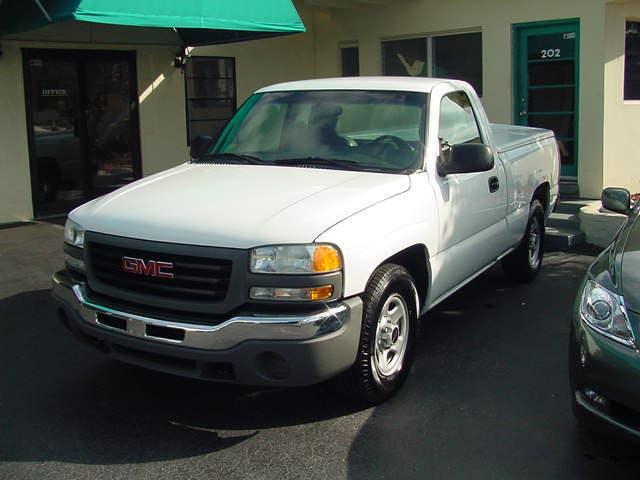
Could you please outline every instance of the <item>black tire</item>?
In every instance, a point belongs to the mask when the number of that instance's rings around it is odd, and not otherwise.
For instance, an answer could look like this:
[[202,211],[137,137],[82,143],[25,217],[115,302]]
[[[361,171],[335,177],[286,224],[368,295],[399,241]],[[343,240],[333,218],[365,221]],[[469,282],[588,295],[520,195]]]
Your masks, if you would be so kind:
[[[516,282],[521,283],[527,283],[532,281],[537,275],[541,267],[544,254],[544,240],[545,236],[544,215],[544,210],[540,202],[534,199],[530,206],[529,218],[524,235],[518,247],[502,260],[502,267],[507,277]],[[531,242],[535,242],[536,255],[533,257]],[[536,239],[532,239],[535,235]]]
[[[392,264],[385,264],[377,269],[371,278],[363,295],[363,315],[361,333],[356,360],[353,366],[334,381],[340,391],[357,400],[372,404],[378,404],[388,399],[399,389],[406,379],[413,361],[418,330],[418,315],[416,303],[416,291],[413,278],[403,266]],[[393,342],[392,348],[397,345],[393,339],[394,334],[397,340],[404,339],[404,354],[397,357],[396,369],[388,376],[382,375],[376,355],[376,337],[384,306],[393,308],[404,308],[406,313],[404,337],[400,337],[399,329],[392,332],[387,341]]]

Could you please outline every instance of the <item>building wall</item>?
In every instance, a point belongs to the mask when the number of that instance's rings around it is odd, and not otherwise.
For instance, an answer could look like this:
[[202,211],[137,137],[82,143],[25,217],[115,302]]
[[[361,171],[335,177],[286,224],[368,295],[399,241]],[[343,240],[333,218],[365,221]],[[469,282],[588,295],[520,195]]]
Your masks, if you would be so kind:
[[3,55],[0,59],[0,223],[13,222],[31,218],[33,214],[31,194],[24,91],[22,71],[22,62],[19,49],[15,45],[2,42]]
[[[0,224],[31,219],[33,215],[25,102],[21,48],[89,49],[112,50],[135,50],[137,59],[137,78],[140,107],[139,112],[143,176],[183,163],[187,157],[184,81],[181,72],[172,65],[177,48],[169,45],[153,46],[103,43],[108,39],[116,37],[103,27],[99,29],[101,42],[96,41],[96,30],[89,30],[84,27],[69,32],[69,26],[65,26],[67,33],[61,32],[58,28],[50,29],[44,34],[40,31],[33,34],[23,34],[27,39],[4,40],[0,43],[3,54],[0,58]],[[61,38],[72,39],[72,42],[42,41],[47,38],[57,40]],[[129,40],[119,34],[118,41]]]
[[622,4],[611,4],[606,7],[605,66],[604,70],[605,86],[604,109],[604,186],[618,186],[627,188],[633,193],[640,191],[640,101],[624,101],[624,73],[625,27],[626,20],[640,20],[640,2],[629,2]]

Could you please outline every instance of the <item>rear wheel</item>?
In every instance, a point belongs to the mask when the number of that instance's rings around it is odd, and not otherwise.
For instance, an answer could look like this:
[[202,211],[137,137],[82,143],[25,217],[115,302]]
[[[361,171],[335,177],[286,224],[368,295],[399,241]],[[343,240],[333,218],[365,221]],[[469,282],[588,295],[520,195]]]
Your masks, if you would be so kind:
[[544,210],[541,204],[538,200],[533,200],[530,207],[530,212],[525,234],[517,248],[502,260],[502,266],[506,275],[514,281],[524,283],[532,281],[538,273],[541,267],[544,251],[544,237],[545,233],[544,220]]
[[416,291],[413,278],[404,267],[394,264],[385,264],[374,273],[363,295],[364,306],[361,332],[356,361],[349,370],[336,379],[340,390],[357,399],[373,404],[382,402],[392,396],[404,382],[408,374],[413,360],[417,326]]

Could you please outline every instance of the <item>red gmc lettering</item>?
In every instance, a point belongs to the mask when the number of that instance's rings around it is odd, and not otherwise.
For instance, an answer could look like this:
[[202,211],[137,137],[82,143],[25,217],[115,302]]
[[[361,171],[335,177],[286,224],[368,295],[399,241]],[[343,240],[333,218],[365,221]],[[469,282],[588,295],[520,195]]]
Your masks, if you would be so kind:
[[138,259],[139,273],[148,276],[153,276],[153,277],[157,276],[157,270],[156,261],[150,260],[146,262],[142,259]]
[[130,273],[166,279],[174,279],[174,274],[168,270],[173,270],[173,263],[160,261],[150,260],[146,261],[142,259],[125,256],[121,258],[121,270]]
[[173,270],[173,263],[168,262],[158,261],[156,264],[156,276],[160,278],[171,279],[175,278],[173,272],[162,271],[164,270]]
[[138,262],[137,264],[138,259],[129,257],[122,257],[121,262],[121,270],[126,271],[124,272],[132,273],[136,274],[139,273],[138,268]]

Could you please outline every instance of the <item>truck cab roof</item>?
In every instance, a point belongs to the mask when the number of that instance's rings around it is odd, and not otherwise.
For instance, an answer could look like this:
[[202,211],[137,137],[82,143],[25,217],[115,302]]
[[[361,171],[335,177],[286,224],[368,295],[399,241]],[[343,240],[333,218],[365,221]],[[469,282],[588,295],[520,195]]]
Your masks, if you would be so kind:
[[294,81],[275,84],[258,90],[256,93],[309,90],[368,90],[391,91],[406,91],[426,93],[430,93],[435,86],[446,83],[456,89],[467,90],[473,89],[470,85],[463,81],[436,78],[414,77],[372,76],[370,77],[344,77]]

